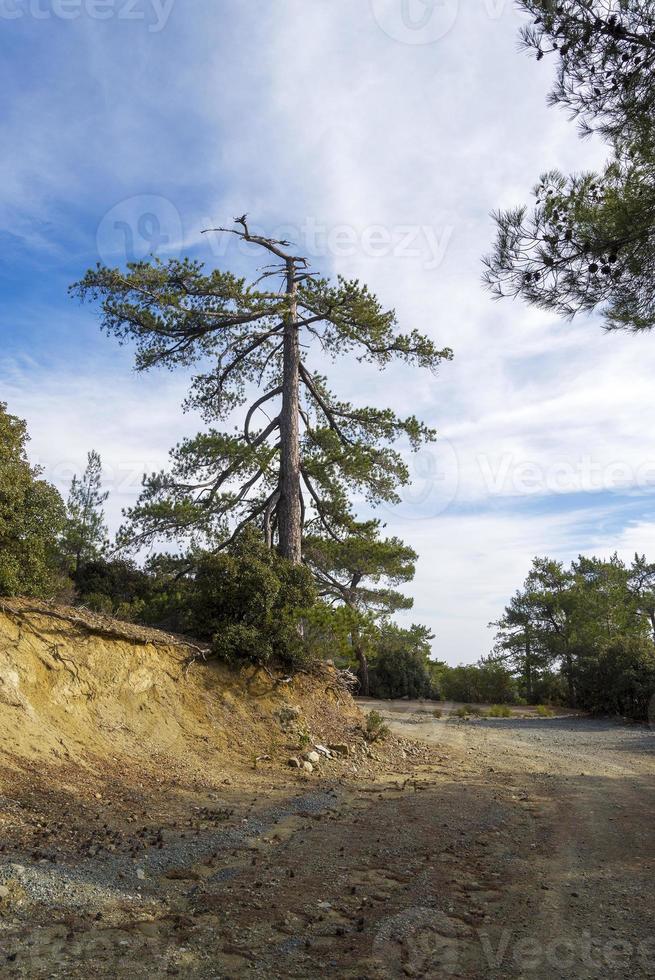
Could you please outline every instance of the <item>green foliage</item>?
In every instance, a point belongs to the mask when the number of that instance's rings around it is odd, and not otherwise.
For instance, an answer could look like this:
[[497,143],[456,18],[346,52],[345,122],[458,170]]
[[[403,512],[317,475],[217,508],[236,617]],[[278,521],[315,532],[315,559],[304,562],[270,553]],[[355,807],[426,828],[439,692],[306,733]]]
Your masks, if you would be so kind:
[[555,5],[548,0],[523,0],[520,4],[535,20],[521,34],[526,47],[535,51],[539,60],[551,53],[560,61],[551,103],[565,106],[579,119],[583,135],[597,131],[609,144],[612,156],[600,174],[586,173],[566,176],[554,170],[543,175],[534,191],[535,203],[530,210],[525,206],[497,213],[498,235],[494,252],[486,260],[486,281],[497,296],[520,295],[530,303],[569,317],[580,311],[602,310],[607,328],[650,329],[655,325],[655,136],[652,112],[655,96],[655,48],[652,41],[652,4],[643,0],[624,0],[612,5],[598,0],[569,0]]
[[545,718],[554,716],[554,711],[548,706],[540,704],[541,705],[537,705],[535,710],[538,717]]
[[512,716],[512,712],[508,705],[493,705],[486,713],[488,718],[508,718]]
[[414,601],[393,587],[413,579],[417,554],[397,538],[382,539],[378,536],[379,522],[371,521],[365,523],[354,523],[348,536],[338,539],[324,535],[307,535],[303,543],[303,554],[317,581],[320,596],[331,604],[337,603],[348,613],[345,618],[350,622],[349,637],[351,652],[358,664],[360,693],[366,697],[371,693],[367,658],[375,648],[378,638],[375,622],[401,609],[410,609]]
[[645,720],[650,699],[655,694],[653,608],[653,567],[637,554],[630,568],[614,554],[609,560],[581,556],[568,568],[547,559],[536,559],[522,589],[514,597],[498,624],[497,657],[519,676],[520,690],[531,692],[530,702],[564,703],[596,712],[621,714]]
[[[165,625],[159,614],[161,603],[157,603],[157,598],[160,593],[159,584],[156,578],[145,570],[138,568],[134,562],[127,559],[110,559],[99,557],[82,562],[72,573],[71,576],[76,588],[79,600],[93,610],[128,620],[137,620],[159,625]],[[170,606],[170,598],[165,605]]]
[[107,543],[107,528],[105,523],[103,506],[108,496],[108,492],[102,492],[102,467],[100,455],[93,449],[88,455],[86,468],[82,477],[74,476],[72,482],[67,504],[66,520],[61,546],[62,552],[75,574],[85,562],[99,558],[105,550]]
[[229,662],[276,663],[290,668],[300,665],[310,657],[310,650],[301,630],[306,612],[312,608],[315,598],[313,580],[308,570],[283,559],[266,547],[254,531],[234,541],[225,552],[195,556],[184,621],[185,631],[201,639],[211,640],[214,653]]
[[469,704],[466,704],[458,707],[450,712],[450,716],[462,719],[464,719],[474,715],[481,716],[481,710],[476,708]]
[[388,736],[390,732],[389,728],[386,724],[382,715],[378,712],[374,710],[369,712],[366,718],[365,734],[368,741],[375,741],[382,740]]
[[[80,297],[101,302],[103,329],[123,343],[135,344],[137,369],[191,367],[197,371],[185,406],[201,413],[208,428],[172,449],[170,470],[147,475],[138,505],[131,509],[121,539],[136,545],[158,539],[186,541],[212,549],[249,524],[256,524],[267,539],[280,542],[281,500],[288,491],[281,461],[290,444],[289,426],[282,426],[282,391],[297,391],[300,460],[298,477],[306,503],[305,521],[313,531],[341,536],[353,525],[352,497],[361,494],[371,503],[398,502],[398,488],[409,481],[409,470],[395,443],[404,438],[415,449],[436,437],[434,432],[414,417],[398,418],[390,409],[354,406],[337,398],[328,388],[326,379],[305,365],[305,349],[317,346],[324,360],[350,355],[383,368],[394,359],[432,371],[452,354],[416,331],[399,332],[394,312],[383,309],[364,284],[339,277],[335,283],[308,273],[305,260],[283,250],[289,244],[250,235],[244,216],[230,232],[273,253],[278,264],[263,277],[283,275],[287,292],[262,288],[221,270],[206,272],[201,264],[190,259],[131,263],[125,272],[98,265],[71,289]],[[223,431],[226,418],[237,409],[242,410],[241,426],[235,433]],[[295,353],[289,355],[289,325],[291,319],[297,332]],[[247,406],[254,385],[262,394]],[[261,408],[267,420],[257,429]],[[289,292],[289,268],[292,272],[293,292]]]
[[505,703],[515,703],[517,696],[516,682],[509,671],[495,659],[480,660],[478,665],[461,665],[457,667],[450,667],[445,664],[439,665],[438,680],[440,694],[444,699],[455,702],[500,704]]
[[41,469],[30,465],[26,453],[28,437],[25,422],[8,413],[5,403],[0,403],[0,595],[23,595],[49,597],[59,588],[59,566],[58,543],[64,520],[64,505],[57,490],[41,478]]
[[320,594],[331,600],[341,601],[353,609],[376,616],[387,616],[401,609],[410,609],[414,601],[391,587],[410,581],[415,573],[416,552],[397,538],[382,539],[378,536],[379,522],[355,523],[351,536],[337,540],[324,535],[307,535],[304,541],[303,552],[307,563],[317,578]]
[[655,694],[655,648],[650,638],[645,636],[622,635],[602,643],[595,656],[586,658],[581,662],[578,682],[579,700],[589,710],[596,713],[619,715],[641,720],[648,720],[649,706]]
[[433,692],[432,682],[428,668],[432,636],[427,628],[415,625],[408,629],[403,629],[394,624],[384,623],[375,642],[375,650],[370,671],[370,690],[373,697],[388,699],[406,697],[412,698],[431,697]]

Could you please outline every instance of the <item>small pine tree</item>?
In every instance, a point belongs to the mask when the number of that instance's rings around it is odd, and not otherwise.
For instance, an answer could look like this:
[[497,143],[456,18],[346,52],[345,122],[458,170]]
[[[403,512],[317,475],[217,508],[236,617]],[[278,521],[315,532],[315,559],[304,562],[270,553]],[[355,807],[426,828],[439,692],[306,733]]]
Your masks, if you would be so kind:
[[108,492],[102,491],[102,469],[101,456],[93,449],[88,453],[86,470],[81,478],[75,475],[72,481],[67,504],[67,518],[63,542],[63,550],[70,564],[74,576],[85,562],[98,558],[103,554],[107,545],[107,531],[103,506],[108,497]]
[[351,641],[353,651],[359,663],[360,693],[364,696],[370,695],[367,650],[367,622],[373,622],[389,616],[398,610],[411,608],[414,601],[392,587],[412,580],[415,570],[416,552],[397,538],[382,539],[378,536],[379,524],[376,520],[363,523],[354,522],[351,535],[341,541],[319,534],[308,535],[304,542],[305,560],[315,575],[320,595],[330,603],[341,603],[352,612]]

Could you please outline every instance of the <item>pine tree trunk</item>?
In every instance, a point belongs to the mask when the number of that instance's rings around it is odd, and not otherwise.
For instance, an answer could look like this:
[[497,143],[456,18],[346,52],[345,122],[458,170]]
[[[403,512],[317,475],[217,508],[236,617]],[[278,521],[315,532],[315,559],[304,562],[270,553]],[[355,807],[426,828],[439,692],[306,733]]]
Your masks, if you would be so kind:
[[279,487],[280,497],[278,507],[279,549],[282,556],[297,564],[301,562],[301,543],[302,529],[300,489],[299,406],[299,331],[297,320],[295,265],[290,262],[287,267],[287,296],[290,306],[284,328],[282,409],[280,419],[280,472]]
[[569,704],[570,707],[577,707],[577,698],[575,686],[573,658],[567,650],[566,657],[566,672],[568,688]]
[[368,697],[370,693],[370,687],[368,667],[368,663],[363,643],[358,629],[352,630],[351,638],[355,654],[359,663],[360,681],[360,687],[359,694],[364,697]]
[[525,673],[527,697],[528,703],[533,704],[533,685],[532,662],[531,643],[529,634],[528,636],[527,634],[525,651],[526,655],[525,662]]

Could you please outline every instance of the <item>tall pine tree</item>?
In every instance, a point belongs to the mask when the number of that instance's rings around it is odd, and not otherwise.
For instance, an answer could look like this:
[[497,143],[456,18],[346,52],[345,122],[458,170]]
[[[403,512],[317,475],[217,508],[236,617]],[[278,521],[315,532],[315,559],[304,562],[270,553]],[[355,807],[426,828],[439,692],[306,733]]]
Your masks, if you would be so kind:
[[[433,371],[453,354],[417,331],[399,333],[393,311],[385,311],[364,284],[339,278],[333,283],[309,271],[307,260],[290,249],[290,243],[252,234],[244,214],[233,229],[216,229],[262,249],[273,261],[252,284],[220,269],[206,273],[200,263],[191,260],[130,264],[126,272],[97,266],[72,288],[81,297],[101,300],[103,328],[120,340],[136,343],[138,370],[192,365],[198,367],[186,405],[200,411],[209,427],[171,450],[171,469],[147,476],[140,501],[131,510],[123,538],[137,544],[163,537],[223,548],[247,524],[257,524],[269,545],[296,564],[301,561],[303,525],[310,516],[330,538],[341,539],[355,524],[350,500],[357,493],[373,503],[398,501],[397,488],[409,481],[408,468],[394,443],[405,438],[414,449],[435,438],[435,432],[413,416],[401,419],[389,408],[356,407],[332,394],[323,375],[309,366],[310,353],[328,363],[345,354],[384,368],[394,359]],[[239,409],[241,423],[236,431],[225,432],[225,419]],[[264,285],[278,280],[280,289],[264,290]]]

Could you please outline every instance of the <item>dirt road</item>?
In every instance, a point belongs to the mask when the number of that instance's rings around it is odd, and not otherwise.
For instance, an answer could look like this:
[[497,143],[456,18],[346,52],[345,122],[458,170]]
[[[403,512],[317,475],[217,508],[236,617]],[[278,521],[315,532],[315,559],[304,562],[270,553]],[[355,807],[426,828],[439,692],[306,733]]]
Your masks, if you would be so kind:
[[[98,801],[79,806],[73,786],[58,795],[47,791],[36,772],[0,797],[3,832],[0,859],[0,975],[9,977],[260,978],[530,977],[549,978],[651,977],[655,975],[654,814],[655,735],[644,729],[583,720],[506,720],[466,723],[416,714],[418,706],[405,703],[384,708],[394,732],[412,741],[396,752],[394,766],[364,762],[364,749],[339,770],[294,775],[272,767],[244,779],[209,779],[201,785],[146,779],[112,798],[111,772]],[[72,838],[81,839],[85,856],[72,858]],[[43,851],[35,845],[40,834],[49,840]],[[56,864],[47,854],[59,846]],[[99,834],[105,843],[94,857]]]
[[[475,877],[487,882],[479,892],[472,888],[466,861],[457,860],[460,877],[450,881],[458,896],[451,902],[452,915],[470,925],[467,914],[478,901],[484,918],[454,944],[452,971],[463,976],[600,977],[655,976],[655,836],[652,817],[655,798],[655,734],[645,728],[584,719],[500,720],[482,722],[422,721],[417,706],[400,702],[385,712],[394,731],[407,732],[447,749],[451,767],[458,759],[464,782],[460,794],[448,787],[462,807],[460,831],[470,830],[485,808],[494,816],[486,838],[478,836],[472,859]],[[438,958],[419,952],[430,945],[429,915],[425,916],[427,935],[422,935],[419,923],[413,954],[409,940],[397,958],[407,974],[439,976]],[[429,791],[438,809],[439,783]]]

